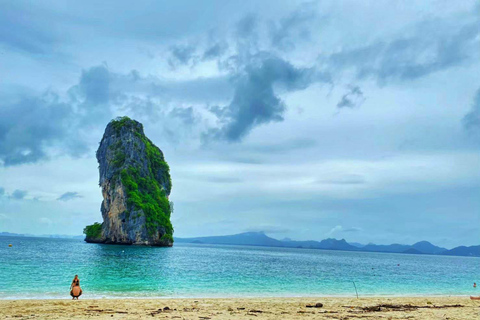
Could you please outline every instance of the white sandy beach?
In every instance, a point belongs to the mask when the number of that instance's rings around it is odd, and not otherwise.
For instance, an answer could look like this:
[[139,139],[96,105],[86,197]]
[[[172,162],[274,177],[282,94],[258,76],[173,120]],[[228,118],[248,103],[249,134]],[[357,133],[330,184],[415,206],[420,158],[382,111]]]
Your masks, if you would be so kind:
[[[261,298],[173,299],[82,299],[78,301],[66,300],[6,300],[0,301],[0,319],[84,319],[88,318],[101,319],[176,319],[207,320],[244,319],[358,319],[457,319],[473,320],[480,319],[480,301],[472,301],[467,297],[388,297],[348,298],[329,297],[319,298]],[[323,307],[306,307],[322,302]]]

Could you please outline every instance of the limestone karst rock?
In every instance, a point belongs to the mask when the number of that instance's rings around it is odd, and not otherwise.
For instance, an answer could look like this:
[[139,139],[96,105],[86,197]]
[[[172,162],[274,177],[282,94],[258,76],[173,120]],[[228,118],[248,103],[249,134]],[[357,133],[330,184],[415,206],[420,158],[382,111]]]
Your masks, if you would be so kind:
[[103,199],[101,209],[103,224],[96,223],[83,229],[86,236],[85,241],[89,242],[113,244],[134,244],[160,246],[173,246],[173,228],[169,218],[174,207],[168,198],[172,187],[168,164],[165,161],[162,151],[157,147],[145,136],[142,124],[127,117],[122,117],[111,121],[107,126],[99,147],[96,154],[99,165],[100,178],[99,182],[102,189]]

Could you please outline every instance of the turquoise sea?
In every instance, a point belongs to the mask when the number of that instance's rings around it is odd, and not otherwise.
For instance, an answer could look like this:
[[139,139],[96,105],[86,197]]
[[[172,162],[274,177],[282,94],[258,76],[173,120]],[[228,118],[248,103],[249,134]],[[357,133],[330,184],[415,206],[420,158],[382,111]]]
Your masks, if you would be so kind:
[[177,244],[170,248],[88,244],[80,240],[12,237],[0,237],[0,299],[29,298],[69,298],[69,287],[74,275],[78,273],[84,293],[82,298],[153,297],[233,297],[256,296],[355,296],[354,280],[360,296],[385,295],[480,295],[480,290],[472,288],[473,282],[480,283],[480,258],[379,253],[353,252],[259,247]]

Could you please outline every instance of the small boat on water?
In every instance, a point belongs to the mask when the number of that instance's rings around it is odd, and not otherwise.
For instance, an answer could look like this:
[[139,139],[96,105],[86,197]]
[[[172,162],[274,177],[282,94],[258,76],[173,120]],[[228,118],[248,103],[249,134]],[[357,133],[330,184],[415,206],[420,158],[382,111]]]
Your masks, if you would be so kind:
[[470,296],[470,299],[473,300],[480,300],[480,296],[478,297]]

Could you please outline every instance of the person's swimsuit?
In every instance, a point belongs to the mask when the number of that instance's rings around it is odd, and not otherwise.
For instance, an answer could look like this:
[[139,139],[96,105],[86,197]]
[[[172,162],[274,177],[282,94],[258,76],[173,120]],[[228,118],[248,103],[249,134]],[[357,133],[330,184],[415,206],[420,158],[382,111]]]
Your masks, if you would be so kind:
[[73,286],[71,292],[70,290],[70,295],[73,297],[78,297],[82,294],[82,290],[80,288],[79,294],[75,296],[73,294],[73,287],[79,287],[79,279],[77,279],[73,281]]

